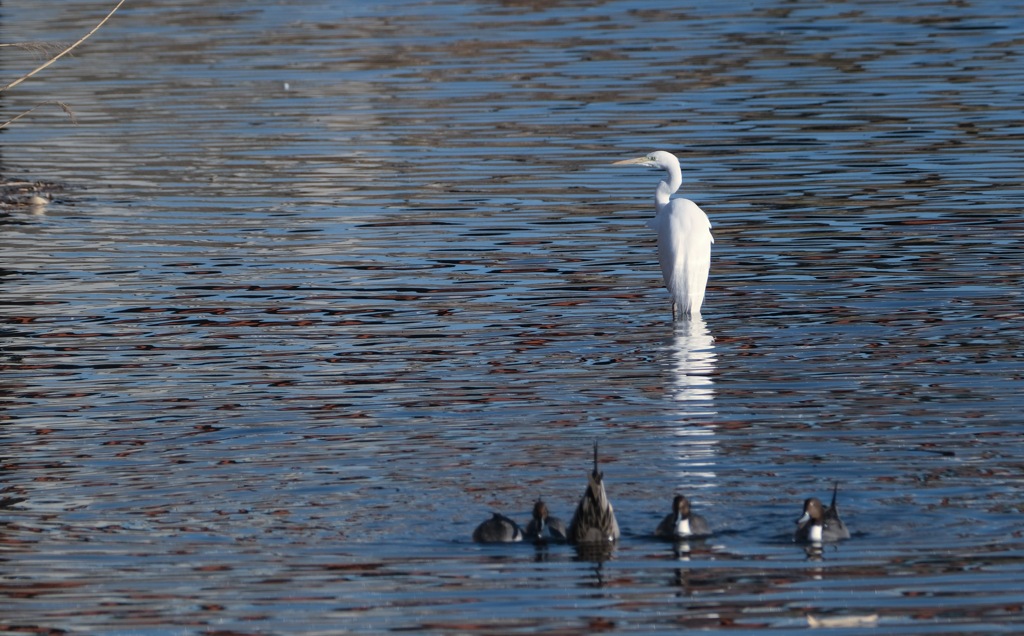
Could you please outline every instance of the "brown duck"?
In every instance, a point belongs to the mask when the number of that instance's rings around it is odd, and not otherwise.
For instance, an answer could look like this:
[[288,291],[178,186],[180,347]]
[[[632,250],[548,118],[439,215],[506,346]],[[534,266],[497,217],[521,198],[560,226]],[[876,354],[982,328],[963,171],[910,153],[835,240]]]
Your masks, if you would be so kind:
[[588,485],[576,509],[568,529],[568,542],[574,544],[614,543],[619,538],[620,532],[612,505],[607,496],[603,481],[603,474],[598,469],[598,443],[594,443],[594,467],[588,478]]

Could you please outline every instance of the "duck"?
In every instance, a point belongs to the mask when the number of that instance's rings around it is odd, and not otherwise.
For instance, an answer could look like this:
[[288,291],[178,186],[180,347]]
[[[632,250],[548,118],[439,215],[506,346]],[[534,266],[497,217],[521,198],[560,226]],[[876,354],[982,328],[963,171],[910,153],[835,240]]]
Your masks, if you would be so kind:
[[683,494],[678,494],[673,498],[672,507],[672,512],[665,516],[655,531],[656,536],[664,538],[678,539],[711,535],[710,526],[704,518],[697,514],[692,512],[689,500]]
[[532,518],[525,530],[526,538],[537,543],[542,543],[548,540],[564,541],[568,538],[565,525],[561,519],[549,515],[548,508],[542,500],[538,499],[533,506]]
[[472,535],[473,540],[478,543],[502,543],[521,542],[524,537],[522,530],[513,520],[499,513],[494,512],[491,517],[477,526]]
[[607,544],[616,542],[621,535],[612,505],[606,493],[603,481],[603,475],[598,468],[598,443],[594,443],[594,464],[592,472],[588,476],[588,485],[578,504],[568,529],[568,541],[572,544]]
[[840,517],[838,512],[836,500],[838,487],[838,482],[834,487],[831,505],[825,509],[821,501],[814,497],[805,500],[802,516],[796,520],[797,526],[794,539],[799,542],[809,542],[816,543],[837,541],[850,538],[850,531]]

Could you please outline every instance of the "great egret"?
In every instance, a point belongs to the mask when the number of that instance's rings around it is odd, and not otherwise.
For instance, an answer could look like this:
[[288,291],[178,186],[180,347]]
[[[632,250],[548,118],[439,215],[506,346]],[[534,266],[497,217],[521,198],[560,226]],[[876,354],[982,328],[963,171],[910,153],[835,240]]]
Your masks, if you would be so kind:
[[637,165],[665,170],[668,176],[658,184],[655,197],[656,216],[647,223],[658,234],[658,255],[664,281],[672,297],[672,313],[675,320],[680,313],[687,315],[699,315],[704,298],[710,266],[711,245],[714,241],[710,231],[711,225],[707,215],[693,202],[684,198],[669,199],[679,188],[682,181],[679,161],[673,154],[663,151],[656,151],[642,157],[616,162],[612,165]]

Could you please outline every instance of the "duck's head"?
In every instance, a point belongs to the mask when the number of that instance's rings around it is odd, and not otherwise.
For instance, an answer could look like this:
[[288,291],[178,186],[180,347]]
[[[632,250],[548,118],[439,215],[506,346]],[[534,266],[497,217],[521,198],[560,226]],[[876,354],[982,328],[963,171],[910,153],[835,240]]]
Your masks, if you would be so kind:
[[677,517],[677,518],[682,519],[689,517],[690,513],[690,502],[685,496],[680,494],[675,496],[673,500],[673,510]]
[[801,527],[810,522],[820,525],[823,521],[824,517],[824,511],[821,501],[817,498],[812,498],[805,499],[802,516],[795,522]]

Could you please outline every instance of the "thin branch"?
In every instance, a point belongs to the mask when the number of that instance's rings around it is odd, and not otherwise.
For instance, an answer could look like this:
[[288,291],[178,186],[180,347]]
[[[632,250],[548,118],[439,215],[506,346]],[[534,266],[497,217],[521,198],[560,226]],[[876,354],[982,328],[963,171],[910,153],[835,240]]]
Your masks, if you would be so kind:
[[120,0],[116,6],[91,30],[76,42],[48,61],[27,74],[4,87],[0,89],[0,93],[14,87],[53,64],[59,59],[71,51],[91,36],[108,21],[119,8],[123,5],[126,0]]
[[46,105],[55,104],[59,106],[68,116],[70,120],[73,124],[77,124],[77,120],[74,112],[66,103],[55,100],[51,100],[40,103],[28,110],[5,122],[0,125],[0,129],[5,128],[11,124],[41,107]]

